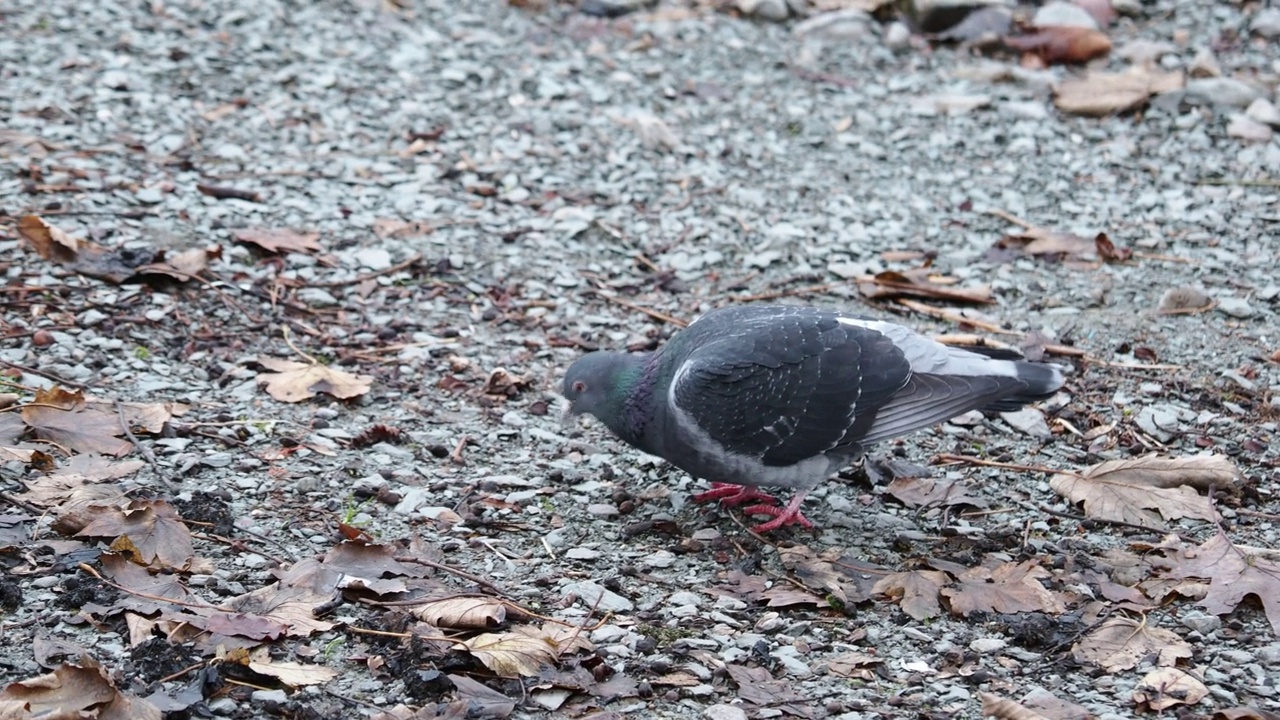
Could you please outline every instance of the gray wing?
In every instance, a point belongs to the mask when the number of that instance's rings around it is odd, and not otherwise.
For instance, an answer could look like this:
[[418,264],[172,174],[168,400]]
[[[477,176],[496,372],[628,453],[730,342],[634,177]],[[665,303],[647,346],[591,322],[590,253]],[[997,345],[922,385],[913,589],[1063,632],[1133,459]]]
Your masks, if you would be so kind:
[[814,312],[785,313],[751,327],[730,329],[723,338],[705,343],[692,352],[678,369],[670,392],[678,422],[690,435],[707,437],[729,454],[758,458],[767,466],[788,466],[842,447],[855,447],[876,416],[876,410],[907,384],[912,370],[902,351],[883,333],[840,322],[834,313]]

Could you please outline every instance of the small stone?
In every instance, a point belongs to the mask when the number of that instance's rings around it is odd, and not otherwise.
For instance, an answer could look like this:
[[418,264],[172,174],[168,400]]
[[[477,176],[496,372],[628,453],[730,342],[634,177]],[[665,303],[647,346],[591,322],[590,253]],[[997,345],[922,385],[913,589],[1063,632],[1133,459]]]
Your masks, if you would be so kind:
[[363,267],[375,271],[384,270],[392,266],[392,260],[390,252],[383,248],[372,247],[374,248],[363,248],[358,250],[353,253],[353,258]]
[[1242,650],[1231,649],[1224,650],[1218,654],[1217,658],[1235,665],[1243,665],[1254,661],[1254,656],[1249,652]]
[[225,696],[217,697],[207,701],[206,706],[213,714],[221,716],[230,716],[236,713],[238,705],[234,699]]
[[[867,12],[853,8],[818,14],[795,25],[792,32],[796,37],[833,40],[849,40],[862,38],[868,34],[872,19]],[[888,33],[886,33],[886,44],[888,44]]]
[[1273,643],[1264,647],[1257,649],[1256,654],[1259,661],[1268,665],[1280,665],[1280,643]]
[[1257,312],[1246,299],[1234,297],[1220,298],[1217,306],[1217,310],[1232,317],[1244,319],[1251,317]]
[[560,591],[562,596],[576,595],[588,607],[595,607],[600,611],[627,612],[634,610],[634,604],[628,599],[609,590],[594,582],[587,581],[564,585]]
[[674,553],[664,550],[659,550],[641,559],[641,561],[645,566],[653,568],[667,568],[674,564],[676,557]]
[[589,514],[599,517],[610,517],[618,515],[620,511],[617,506],[609,503],[594,503],[588,505],[586,509]]
[[1273,134],[1272,128],[1268,125],[1257,121],[1245,114],[1233,113],[1230,117],[1226,132],[1228,136],[1251,142],[1269,142]]
[[1263,98],[1259,98],[1248,106],[1246,113],[1248,117],[1256,121],[1274,127],[1280,127],[1280,112],[1273,103]]
[[1261,92],[1252,85],[1231,78],[1217,77],[1197,78],[1188,81],[1185,88],[1185,96],[1189,98],[1196,98],[1214,105],[1230,107],[1245,108],[1256,99],[1261,96]]
[[999,638],[980,638],[972,641],[969,645],[971,651],[981,654],[992,654],[1004,649],[1008,645],[1006,640]]
[[1198,612],[1190,612],[1180,617],[1180,622],[1185,626],[1192,630],[1199,632],[1203,635],[1209,635],[1222,627],[1222,620],[1219,616]]
[[737,6],[744,15],[756,17],[766,20],[777,22],[785,21],[790,16],[790,8],[785,0],[737,0]]
[[1275,38],[1280,36],[1280,8],[1267,7],[1257,12],[1250,25],[1252,32],[1264,38]]
[[908,49],[910,44],[911,32],[905,23],[896,21],[889,24],[884,35],[884,42],[885,46],[892,50],[898,51]]
[[590,638],[593,643],[602,644],[610,644],[620,640],[628,635],[628,630],[617,625],[611,624],[607,624],[597,629],[591,633]]
[[747,720],[748,716],[746,712],[740,707],[734,705],[724,704],[718,704],[707,707],[703,712],[703,717],[709,720]]
[[1212,51],[1208,48],[1202,48],[1196,53],[1187,70],[1188,74],[1191,78],[1197,78],[1218,77],[1222,75],[1222,71],[1218,62]]
[[594,560],[601,556],[599,551],[589,548],[577,547],[569,550],[564,554],[566,558],[574,560]]
[[1079,5],[1059,0],[1054,0],[1042,6],[1035,14],[1032,24],[1039,28],[1055,26],[1060,27],[1078,27],[1096,30],[1099,29],[1097,21],[1089,12]]
[[241,556],[240,560],[244,567],[254,570],[261,569],[267,566],[269,561],[264,557],[255,553],[246,553]]
[[779,663],[786,671],[788,675],[799,678],[809,677],[813,674],[811,668],[799,658],[789,654],[785,654],[778,651],[774,651],[771,656],[777,659]]
[[703,601],[702,597],[695,593],[687,591],[681,591],[673,594],[668,598],[668,602],[673,605],[688,605],[699,606]]
[[1155,382],[1140,383],[1139,390],[1142,394],[1152,396],[1158,396],[1164,394],[1164,389],[1162,384]]
[[310,307],[331,307],[340,304],[336,297],[324,289],[315,287],[307,287],[299,290],[296,296],[297,300]]
[[140,189],[135,193],[135,197],[140,203],[152,205],[163,202],[164,196],[161,190],[157,187],[145,187]]
[[277,690],[259,690],[251,692],[251,698],[254,702],[282,704],[288,702],[288,697],[284,690],[275,689]]
[[1042,412],[1035,408],[1024,408],[1017,411],[1000,413],[1001,418],[1013,428],[1031,437],[1046,439],[1053,436]]
[[107,317],[107,315],[95,309],[89,309],[80,315],[79,320],[80,326],[85,327],[93,326],[102,323]]

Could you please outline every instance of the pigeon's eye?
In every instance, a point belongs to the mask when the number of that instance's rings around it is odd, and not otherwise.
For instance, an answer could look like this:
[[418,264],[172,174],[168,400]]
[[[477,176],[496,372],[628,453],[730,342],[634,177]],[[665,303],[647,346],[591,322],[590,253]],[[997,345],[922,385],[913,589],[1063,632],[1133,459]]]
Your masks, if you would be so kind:
[[579,394],[585,392],[587,388],[586,384],[582,381],[576,381],[572,384],[572,388],[574,392]]

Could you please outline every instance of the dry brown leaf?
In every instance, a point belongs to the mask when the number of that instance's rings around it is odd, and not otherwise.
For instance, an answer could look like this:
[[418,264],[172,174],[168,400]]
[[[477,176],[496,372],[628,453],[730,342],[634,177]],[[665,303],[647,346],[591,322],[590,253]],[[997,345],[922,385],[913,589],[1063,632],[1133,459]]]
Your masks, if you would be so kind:
[[724,667],[732,679],[738,686],[737,697],[745,702],[762,707],[775,708],[796,702],[803,702],[803,698],[796,692],[796,684],[790,679],[775,679],[767,668],[729,664]]
[[950,579],[946,573],[934,570],[917,570],[909,572],[895,573],[879,580],[873,587],[874,594],[883,594],[892,599],[898,599],[903,612],[914,619],[922,621],[943,614],[939,599],[940,592]]
[[180,570],[186,568],[194,556],[190,532],[175,509],[168,502],[135,500],[125,507],[91,507],[88,512],[93,520],[77,533],[77,537],[91,537],[128,538],[144,564]]
[[1012,700],[1000,698],[990,693],[980,692],[978,697],[981,701],[981,713],[984,718],[993,717],[997,720],[1053,720]]
[[1070,701],[1059,698],[1052,693],[1042,688],[1036,687],[1029,692],[1018,702],[1024,707],[1029,709],[1050,720],[1091,720],[1095,717],[1087,708]]
[[1163,294],[1159,303],[1158,310],[1160,314],[1192,314],[1205,311],[1214,307],[1214,299],[1203,291],[1197,288],[1188,286],[1169,289]]
[[0,709],[21,709],[21,718],[48,718],[52,720],[79,718],[98,718],[102,720],[161,720],[162,715],[156,707],[145,700],[122,693],[113,684],[107,674],[93,658],[86,655],[74,662],[62,665],[49,674],[11,683],[0,694]]
[[1048,576],[1048,572],[1031,561],[1021,563],[1004,563],[993,570],[985,567],[968,568],[958,575],[956,586],[942,590],[941,594],[949,600],[950,609],[953,614],[966,616],[975,612],[1015,613],[1020,612],[1043,612],[1058,614],[1064,611],[1063,601],[1039,582],[1040,578]]
[[288,661],[282,661],[271,658],[269,648],[261,647],[252,651],[244,664],[255,672],[272,677],[291,687],[298,687],[325,684],[340,673],[336,670],[322,666]]
[[1144,676],[1132,695],[1133,701],[1139,706],[1140,710],[1160,712],[1176,705],[1193,705],[1198,703],[1208,695],[1209,691],[1203,682],[1183,670],[1170,667],[1161,667]]
[[560,627],[560,631],[568,630],[570,634],[527,626],[521,626],[500,634],[485,633],[460,643],[478,660],[498,676],[507,678],[530,677],[538,675],[543,667],[551,665],[566,651],[579,647],[580,630]]
[[58,388],[36,391],[33,402],[22,407],[21,418],[35,433],[39,438],[80,453],[94,453],[116,456],[124,455],[132,450],[134,444],[118,436],[124,434],[118,414],[87,408],[83,394]]
[[1028,227],[1019,232],[1007,235],[996,242],[992,249],[1018,251],[1025,255],[1038,256],[1055,259],[1092,259],[1096,257],[1097,247],[1096,242],[1076,234],[1056,231],[1040,227]]
[[695,675],[688,671],[680,670],[660,676],[651,680],[651,684],[655,685],[677,687],[691,687],[701,684],[701,680]]
[[1030,34],[1018,36],[1008,36],[1002,39],[1007,46],[1024,53],[1034,55],[1047,64],[1081,64],[1110,53],[1112,45],[1108,37],[1100,31],[1081,27],[1055,26],[1045,26]]
[[884,660],[874,656],[858,652],[847,652],[830,659],[828,663],[828,672],[840,677],[858,679],[869,682],[875,679],[876,673],[872,666],[882,664]]
[[1177,551],[1174,557],[1175,565],[1168,573],[1169,578],[1184,579],[1193,578],[1209,580],[1208,592],[1197,604],[1213,614],[1224,615],[1231,612],[1251,594],[1258,599],[1274,631],[1280,635],[1280,563],[1273,557],[1248,552],[1233,543],[1220,531],[1200,546]]
[[221,245],[213,245],[206,248],[193,248],[171,254],[161,249],[152,262],[135,268],[135,273],[141,275],[155,274],[164,275],[185,282],[207,270],[211,261],[222,257]]
[[1077,661],[1094,663],[1111,672],[1127,670],[1137,666],[1144,658],[1153,657],[1157,666],[1172,666],[1178,660],[1192,657],[1192,648],[1175,633],[1124,617],[1113,617],[1095,628],[1072,647],[1073,656]]
[[20,219],[18,226],[19,233],[43,258],[57,263],[79,274],[119,284],[136,275],[136,269],[124,261],[120,253],[89,241],[72,237],[39,216],[27,215]]
[[1213,520],[1216,514],[1208,498],[1200,495],[1192,488],[1229,487],[1238,483],[1239,470],[1224,456],[1209,455],[1180,458],[1163,458],[1152,454],[1134,459],[1107,461],[1090,467],[1081,475],[1058,474],[1049,482],[1054,491],[1075,503],[1083,503],[1085,512],[1090,517],[1162,529],[1164,520],[1187,518]]
[[324,392],[340,399],[347,399],[367,393],[371,389],[373,377],[354,374],[316,363],[310,364],[265,357],[260,357],[258,362],[273,372],[263,374],[260,378],[269,394],[276,399],[285,402],[299,402]]
[[241,229],[233,232],[233,237],[240,242],[256,245],[269,252],[297,252],[302,253],[317,252],[322,249],[318,241],[320,233],[300,233],[287,229]]
[[457,703],[449,703],[441,717],[431,720],[462,720],[469,717],[488,718],[505,718],[514,712],[516,703],[504,695],[465,675],[451,674],[447,676],[454,685],[460,708],[456,708]]
[[940,278],[929,277],[927,269],[905,272],[885,271],[872,276],[859,278],[856,283],[860,293],[868,299],[887,299],[909,297],[944,300],[951,302],[970,304],[987,304],[995,302],[988,287],[966,289],[952,288],[949,282],[939,282]]
[[884,568],[869,564],[852,554],[838,548],[830,548],[817,557],[807,546],[797,545],[779,550],[780,559],[802,584],[823,596],[830,595],[844,605],[859,603],[869,599],[876,581],[888,573]]
[[1252,707],[1237,707],[1218,710],[1211,716],[1213,720],[1280,720],[1280,714]]
[[411,612],[417,618],[439,628],[468,629],[481,629],[490,630],[498,627],[506,622],[507,610],[505,603],[493,598],[479,596],[475,597],[455,597],[429,602],[421,606],[413,608]]
[[1082,116],[1099,117],[1135,110],[1144,105],[1151,96],[1181,88],[1185,81],[1182,71],[1166,72],[1135,65],[1124,72],[1089,72],[1082,77],[1065,79],[1055,87],[1054,103],[1062,111]]
[[953,480],[916,477],[895,477],[886,488],[888,493],[910,507],[932,507],[962,505],[984,508],[990,504],[985,500],[969,494],[970,488],[965,482]]

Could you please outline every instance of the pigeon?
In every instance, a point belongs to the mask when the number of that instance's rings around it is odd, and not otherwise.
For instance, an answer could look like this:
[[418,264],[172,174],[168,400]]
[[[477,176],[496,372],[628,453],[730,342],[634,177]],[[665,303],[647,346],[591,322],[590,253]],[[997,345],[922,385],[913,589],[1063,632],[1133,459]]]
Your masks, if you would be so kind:
[[[710,490],[694,496],[697,501],[717,500],[729,506],[753,502],[744,512],[774,518],[751,529],[763,533],[788,525],[814,526],[799,510],[806,496],[832,474],[860,459],[868,447],[974,410],[1009,411],[1051,396],[1064,384],[1059,366],[1025,361],[1010,351],[961,349],[944,345],[897,324],[815,307],[776,305],[739,305],[709,311],[654,352],[642,353],[592,352],[575,361],[564,376],[565,422],[589,413],[620,439],[642,451],[662,458],[693,476],[712,482]],[[794,495],[784,508],[760,487],[790,488]]]

